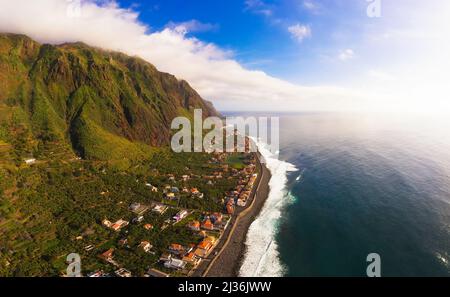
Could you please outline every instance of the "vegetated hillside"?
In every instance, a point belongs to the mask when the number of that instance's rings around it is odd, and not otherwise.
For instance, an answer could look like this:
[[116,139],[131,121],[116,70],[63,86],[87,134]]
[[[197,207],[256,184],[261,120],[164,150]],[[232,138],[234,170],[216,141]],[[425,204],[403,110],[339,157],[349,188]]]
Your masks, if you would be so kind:
[[[76,153],[86,159],[99,160],[139,160],[148,154],[148,145],[157,146],[168,144],[171,136],[170,124],[173,118],[182,115],[191,116],[194,108],[202,108],[204,116],[218,115],[211,103],[203,100],[189,85],[186,81],[181,81],[172,75],[160,72],[152,65],[139,58],[95,48],[81,43],[65,44],[57,46],[49,45],[42,45],[23,35],[0,34],[0,138],[3,146],[13,145],[15,150],[20,147],[30,155],[41,145],[56,144]],[[22,143],[12,145],[20,138]]]
[[[73,252],[81,254],[83,274],[100,269],[112,274],[118,268],[97,257],[109,248],[115,248],[115,259],[132,271],[134,275],[144,275],[152,263],[156,263],[169,244],[175,242],[186,245],[200,241],[203,237],[187,229],[184,223],[165,227],[166,223],[182,208],[194,210],[189,219],[199,219],[203,212],[221,211],[225,193],[237,188],[238,178],[223,178],[208,185],[203,178],[222,170],[222,164],[212,160],[209,154],[188,153],[176,154],[168,146],[171,134],[170,125],[173,118],[182,115],[192,118],[194,108],[202,108],[204,116],[218,115],[211,104],[205,101],[184,81],[177,80],[174,76],[157,71],[155,67],[141,59],[90,47],[80,43],[56,46],[42,45],[25,36],[0,33],[0,276],[52,276],[65,275],[67,266],[66,257]],[[101,222],[107,218],[115,221],[121,218],[131,222],[135,216],[128,207],[134,202],[150,205],[156,202],[172,203],[173,207],[161,216],[148,212],[143,223],[154,225],[154,230],[146,230],[142,225],[131,224],[126,231],[119,233],[104,227]],[[204,194],[203,198],[193,199],[189,193],[181,193],[178,201],[164,201],[163,190],[167,184],[179,187],[196,188]],[[145,253],[138,245],[144,240],[151,241],[156,254]],[[132,248],[122,247],[117,243],[125,236]],[[159,188],[159,192],[150,191],[147,182]],[[183,175],[193,175],[187,182],[179,178]],[[173,182],[169,177],[175,175],[179,179]],[[35,158],[34,162],[25,163],[28,158]],[[94,249],[86,250],[90,244]]]

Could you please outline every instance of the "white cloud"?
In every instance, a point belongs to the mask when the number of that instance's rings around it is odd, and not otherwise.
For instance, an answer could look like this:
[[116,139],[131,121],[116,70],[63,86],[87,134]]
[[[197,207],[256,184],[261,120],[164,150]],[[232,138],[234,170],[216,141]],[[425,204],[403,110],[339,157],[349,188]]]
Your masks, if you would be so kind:
[[379,81],[386,81],[384,82],[391,81],[395,81],[397,78],[393,75],[387,72],[380,70],[370,70],[368,73],[369,77]]
[[288,27],[288,31],[292,34],[290,35],[299,42],[301,42],[306,38],[310,37],[311,35],[311,28],[308,26],[297,23],[297,24]]
[[355,55],[354,51],[351,49],[345,49],[340,52],[338,56],[338,59],[342,61],[346,61],[352,59]]
[[273,15],[273,11],[269,6],[268,4],[261,0],[246,0],[245,3],[245,9],[253,12],[259,14],[261,14],[267,17],[271,17]]
[[189,21],[177,23],[173,22],[169,22],[166,26],[168,28],[185,34],[187,33],[204,32],[213,31],[217,31],[220,27],[216,24],[207,23],[203,23],[199,21],[194,19]]
[[304,0],[302,4],[303,4],[303,7],[307,9],[309,11],[315,13],[320,13],[318,12],[322,9],[321,8],[320,4],[312,0]]
[[312,1],[308,0],[304,0],[306,1],[303,1],[303,6],[308,9],[310,10],[314,10],[316,8],[316,4]]
[[[245,68],[230,56],[230,53],[219,48],[213,44],[203,42],[193,37],[189,37],[181,32],[168,28],[158,32],[149,32],[149,28],[138,21],[138,14],[132,10],[119,8],[115,3],[83,0],[80,17],[69,17],[67,13],[70,3],[65,0],[42,0],[38,1],[20,0],[0,0],[0,31],[25,34],[41,42],[54,44],[79,41],[95,46],[139,56],[155,65],[161,71],[172,73],[179,78],[186,79],[205,99],[212,100],[219,109],[226,110],[342,110],[359,108],[364,102],[360,94],[336,87],[310,87],[300,86],[271,76],[261,71],[252,71]],[[310,34],[299,26],[295,31],[301,36]]]

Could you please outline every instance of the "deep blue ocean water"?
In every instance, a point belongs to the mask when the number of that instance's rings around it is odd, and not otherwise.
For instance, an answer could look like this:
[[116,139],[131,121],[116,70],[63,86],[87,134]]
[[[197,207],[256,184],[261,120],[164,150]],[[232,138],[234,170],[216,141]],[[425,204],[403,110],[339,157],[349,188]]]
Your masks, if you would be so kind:
[[369,115],[318,113],[312,114],[282,115],[280,120],[281,154],[279,158],[294,165],[300,170],[288,173],[285,200],[280,217],[276,224],[275,240],[280,264],[284,267],[284,275],[293,276],[366,276],[366,256],[371,253],[378,253],[381,257],[381,276],[450,276],[450,120],[434,116],[406,116],[373,114]]

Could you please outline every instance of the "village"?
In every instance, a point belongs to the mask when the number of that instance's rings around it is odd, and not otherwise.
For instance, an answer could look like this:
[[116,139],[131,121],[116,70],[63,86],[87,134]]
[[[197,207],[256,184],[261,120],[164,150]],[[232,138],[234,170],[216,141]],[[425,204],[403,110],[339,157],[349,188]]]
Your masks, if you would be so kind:
[[[87,272],[88,277],[104,277],[108,276],[125,277],[139,276],[152,277],[187,276],[191,275],[203,260],[209,257],[212,253],[217,254],[215,248],[222,240],[226,240],[223,235],[229,226],[232,217],[238,210],[246,207],[258,175],[256,164],[257,160],[255,154],[245,154],[245,159],[242,163],[242,154],[232,157],[226,153],[211,153],[208,163],[217,165],[219,169],[206,175],[168,173],[166,176],[167,184],[160,184],[147,180],[142,182],[147,190],[155,197],[159,197],[161,201],[153,201],[149,203],[132,202],[128,207],[129,217],[105,217],[101,222],[102,227],[117,234],[117,242],[113,242],[110,248],[101,251],[97,257],[112,269],[101,269]],[[206,199],[205,194],[196,187],[190,185],[192,180],[200,181],[207,187],[214,187],[215,183],[224,179],[234,181],[234,188],[223,193],[220,202],[220,211],[204,211],[194,208],[187,208],[180,205],[180,201],[184,199],[200,201]],[[135,275],[132,269],[115,256],[123,249],[147,254],[149,259],[148,268],[143,275]],[[171,236],[172,240],[164,246],[151,240],[150,232],[168,232],[173,228],[184,235],[183,243],[175,236]],[[131,244],[130,236],[130,228],[138,229],[139,234],[144,234]],[[87,253],[96,251],[93,244],[85,244],[84,249]],[[153,222],[161,221],[158,227]],[[100,194],[107,195],[107,191]],[[192,241],[187,242],[186,238]]]

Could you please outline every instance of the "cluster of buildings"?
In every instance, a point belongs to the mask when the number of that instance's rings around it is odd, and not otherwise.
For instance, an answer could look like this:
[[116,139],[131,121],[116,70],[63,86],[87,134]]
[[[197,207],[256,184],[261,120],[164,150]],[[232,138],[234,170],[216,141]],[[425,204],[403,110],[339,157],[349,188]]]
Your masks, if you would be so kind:
[[[177,180],[174,174],[167,175],[168,180],[172,182],[172,185],[166,185],[159,188],[149,183],[144,184],[153,192],[157,193],[161,190],[163,197],[168,200],[177,200],[183,193],[193,198],[203,198],[204,194],[195,187],[188,187],[186,182],[192,178],[200,178],[206,183],[211,185],[224,178],[237,178],[238,182],[234,190],[226,193],[226,197],[223,201],[225,210],[224,214],[219,212],[201,214],[194,220],[190,219],[185,227],[198,234],[202,241],[184,246],[178,243],[173,243],[168,246],[166,251],[159,257],[161,271],[151,266],[145,276],[156,277],[166,277],[170,275],[165,272],[170,271],[188,273],[191,269],[195,269],[201,261],[209,256],[227,228],[231,220],[231,216],[235,211],[236,207],[245,207],[250,197],[254,184],[257,180],[256,165],[256,158],[246,161],[242,169],[230,168],[229,164],[224,164],[227,153],[213,153],[209,163],[220,163],[220,169],[203,176],[183,175],[180,180],[183,184],[179,188],[173,185]],[[162,203],[153,203],[146,205],[136,202],[129,205],[129,209],[135,216],[130,222],[136,224],[144,222],[144,214],[148,211],[161,215],[173,207]],[[114,261],[114,247],[98,256],[116,267],[114,274],[119,277],[130,277],[132,273]],[[179,223],[196,212],[186,209],[178,209],[176,214],[169,217],[161,229],[163,230],[168,226]],[[112,222],[105,218],[101,224],[107,228],[119,232],[131,223],[123,219]],[[147,253],[156,254],[152,251],[153,246],[149,241],[143,240],[136,248]],[[119,240],[119,246],[125,246],[129,248],[127,237]],[[102,271],[97,271],[88,275],[94,277],[106,276]],[[153,230],[153,224],[143,224],[142,227],[146,230]],[[90,250],[94,249],[93,245],[86,247]]]
[[[167,185],[164,187],[163,194],[163,198],[164,198],[170,201],[171,200],[175,200],[179,199],[180,192],[181,193],[188,194],[190,194],[192,198],[198,198],[202,199],[204,198],[204,194],[200,192],[197,188],[193,187],[194,188],[183,187],[181,192],[179,188],[174,186]],[[184,180],[187,175],[182,179]]]
[[[188,227],[191,230],[195,232],[199,232],[204,231],[206,232],[211,231],[216,231],[221,232],[226,229],[227,225],[229,221],[229,217],[225,218],[223,214],[221,213],[215,212],[215,213],[208,215],[204,215],[202,220],[200,221],[196,220],[189,222]],[[201,233],[202,236],[205,233]]]
[[[180,188],[166,184],[166,185],[163,186],[163,198],[164,198],[170,201],[171,200],[175,200],[179,199],[180,194],[184,194],[189,195],[193,198],[196,198],[203,199],[205,195],[196,188],[195,187],[191,188],[185,186],[181,188]],[[191,178],[195,177],[200,178],[200,176],[193,175],[189,175],[185,174],[186,175],[182,175],[178,182],[187,183]],[[166,176],[170,182],[175,183],[177,182],[177,179],[174,174],[169,174]]]
[[[99,257],[115,266],[116,266],[116,270],[114,271],[114,275],[118,277],[132,277],[132,273],[128,270],[126,268],[120,267],[120,265],[115,261],[114,260],[114,253],[115,249],[111,248],[106,251],[102,253]],[[112,276],[108,274],[103,272],[102,270],[99,270],[88,274],[88,277],[107,277]]]
[[217,241],[217,239],[213,236],[206,236],[201,242],[196,245],[192,244],[187,247],[177,243],[173,243],[168,247],[167,252],[162,255],[159,260],[162,265],[167,269],[180,271],[186,269],[188,263],[190,266],[195,268],[201,261],[203,259],[207,257],[213,249]]
[[129,225],[129,222],[122,219],[120,219],[114,223],[113,223],[107,219],[104,219],[102,222],[102,224],[106,227],[111,229],[117,232],[118,232],[123,228]]
[[235,191],[228,192],[224,202],[225,202],[225,210],[228,214],[232,214],[235,212],[236,206],[242,207],[246,206],[251,194],[254,184],[257,180],[256,165],[253,163],[251,163],[235,175],[239,177],[238,184],[234,190]]
[[249,173],[251,174],[247,181],[247,179],[241,180],[239,185],[237,186],[237,190],[239,194],[237,200],[237,205],[243,207],[245,207],[250,197],[254,184],[255,183],[257,178],[257,174],[255,173]]
[[193,220],[188,223],[186,227],[194,232],[198,232],[202,239],[198,244],[191,244],[187,247],[177,243],[173,243],[168,247],[167,252],[162,255],[159,260],[162,265],[167,269],[181,271],[186,269],[188,264],[190,268],[195,268],[203,259],[207,258],[217,244],[218,240],[223,232],[227,227],[230,220],[230,217],[221,213],[216,212],[209,214],[203,214],[200,220]]

